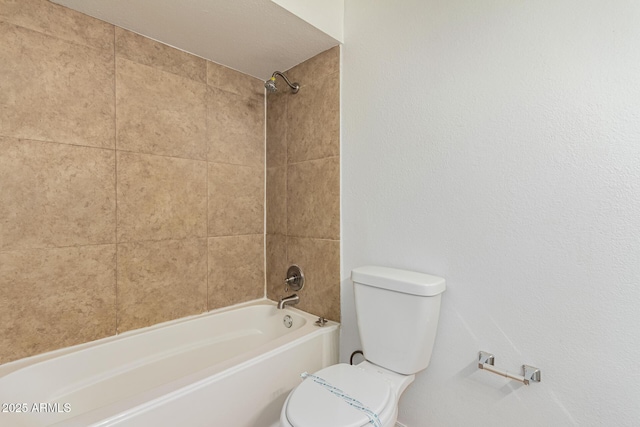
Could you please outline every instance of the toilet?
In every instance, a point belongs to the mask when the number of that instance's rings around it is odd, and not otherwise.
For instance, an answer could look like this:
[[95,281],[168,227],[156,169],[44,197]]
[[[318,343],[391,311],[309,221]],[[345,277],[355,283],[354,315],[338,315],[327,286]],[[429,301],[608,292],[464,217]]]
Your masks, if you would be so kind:
[[354,285],[356,315],[365,361],[357,365],[339,364],[327,367],[316,372],[303,374],[304,380],[288,395],[281,412],[280,427],[394,427],[397,418],[399,397],[413,381],[416,373],[426,368],[429,364],[435,339],[439,317],[441,296],[446,287],[444,278],[421,273],[378,266],[365,266],[352,270],[351,279]]

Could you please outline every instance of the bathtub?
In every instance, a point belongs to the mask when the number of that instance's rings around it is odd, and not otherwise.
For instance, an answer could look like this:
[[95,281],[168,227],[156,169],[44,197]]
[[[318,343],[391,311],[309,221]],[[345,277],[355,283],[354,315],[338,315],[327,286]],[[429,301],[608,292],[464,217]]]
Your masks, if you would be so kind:
[[[300,374],[305,371],[312,372],[337,362],[339,325],[333,321],[322,327],[315,325],[316,317],[295,309],[278,310],[272,301],[260,300],[215,311],[24,359],[0,366],[0,426],[31,427],[49,426],[64,427],[110,426],[127,427],[163,426],[204,427],[269,427],[278,425],[281,407],[289,391],[300,382]],[[292,323],[288,328],[284,317],[288,315]]]

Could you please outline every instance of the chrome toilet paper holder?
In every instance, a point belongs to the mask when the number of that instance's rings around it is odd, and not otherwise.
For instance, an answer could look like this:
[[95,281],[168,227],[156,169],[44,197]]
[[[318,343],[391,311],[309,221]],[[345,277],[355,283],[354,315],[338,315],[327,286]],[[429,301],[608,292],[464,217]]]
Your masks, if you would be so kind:
[[518,375],[510,373],[505,370],[498,369],[494,367],[495,361],[495,356],[489,352],[479,351],[478,358],[478,368],[484,370],[491,372],[496,374],[522,383],[528,385],[532,382],[541,382],[541,373],[540,369],[529,365],[522,365],[522,375]]

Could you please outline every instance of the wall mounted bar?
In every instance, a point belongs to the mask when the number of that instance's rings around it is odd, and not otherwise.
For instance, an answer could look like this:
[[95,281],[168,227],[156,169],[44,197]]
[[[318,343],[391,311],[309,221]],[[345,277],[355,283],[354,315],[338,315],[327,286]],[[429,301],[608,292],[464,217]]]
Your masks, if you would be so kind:
[[541,382],[541,373],[538,368],[527,365],[522,365],[522,369],[523,375],[517,375],[510,373],[505,370],[501,370],[494,367],[495,359],[495,355],[480,350],[478,358],[478,368],[484,370],[494,373],[513,380],[521,382],[527,386],[531,382]]

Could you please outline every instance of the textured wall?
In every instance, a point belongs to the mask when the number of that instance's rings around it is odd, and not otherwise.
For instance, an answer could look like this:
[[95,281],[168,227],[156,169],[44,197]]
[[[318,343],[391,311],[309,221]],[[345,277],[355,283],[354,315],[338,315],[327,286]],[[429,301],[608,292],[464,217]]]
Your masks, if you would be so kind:
[[[443,426],[637,426],[640,415],[637,354],[640,347],[640,43],[640,5],[634,1],[551,1],[519,2],[490,0],[412,1],[346,1],[343,59],[342,171],[343,265],[343,360],[359,346],[353,311],[352,285],[348,279],[351,268],[372,263],[427,272],[446,277],[448,288],[443,296],[440,323],[431,365],[409,386],[400,405],[399,420],[410,427]],[[524,362],[542,368],[542,382],[527,387],[476,369],[478,349],[495,353],[497,366],[517,373]]]
[[296,95],[291,94],[285,83],[278,78],[278,87],[283,89],[267,95],[267,245],[267,296],[275,301],[285,294],[283,282],[289,264],[299,264],[306,276],[305,288],[299,294],[301,299],[298,308],[336,321],[340,320],[339,286],[340,250],[340,121],[340,49],[336,47],[318,55],[289,70],[286,74],[294,82],[299,82],[301,89]]
[[264,296],[264,91],[261,81],[42,0],[0,1],[0,245],[0,363],[49,350]]

